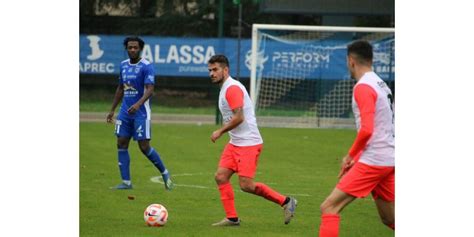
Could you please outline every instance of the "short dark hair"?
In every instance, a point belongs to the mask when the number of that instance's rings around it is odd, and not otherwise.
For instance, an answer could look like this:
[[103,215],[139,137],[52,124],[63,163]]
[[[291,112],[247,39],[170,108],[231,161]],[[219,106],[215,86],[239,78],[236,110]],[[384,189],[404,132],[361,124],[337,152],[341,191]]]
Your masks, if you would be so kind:
[[140,38],[136,36],[132,36],[125,38],[123,42],[123,43],[126,49],[128,45],[128,42],[133,41],[135,41],[139,43],[140,50],[141,49],[143,49],[145,42]]
[[351,55],[351,54],[355,56],[357,62],[363,64],[371,64],[373,59],[373,50],[372,46],[368,41],[364,40],[357,40],[347,46],[347,55]]
[[222,66],[227,67],[229,67],[229,62],[226,56],[222,55],[216,55],[212,56],[208,61],[208,64],[218,63]]

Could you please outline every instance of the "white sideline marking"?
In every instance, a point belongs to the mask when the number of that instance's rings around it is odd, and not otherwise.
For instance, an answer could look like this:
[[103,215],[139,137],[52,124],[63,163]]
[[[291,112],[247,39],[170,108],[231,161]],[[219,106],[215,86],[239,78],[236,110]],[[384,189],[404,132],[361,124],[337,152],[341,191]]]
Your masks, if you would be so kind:
[[[183,187],[187,187],[203,189],[214,189],[209,187],[198,185],[194,185],[178,184],[174,182],[174,186]],[[157,176],[149,178],[151,181],[157,183],[164,184],[162,177],[158,176]],[[183,176],[191,176],[189,175],[180,175]],[[177,175],[172,175],[175,176],[179,176]]]
[[[178,184],[174,182],[174,186],[183,187],[195,188],[202,189],[216,189],[216,187],[209,187],[200,185],[184,184]],[[180,174],[173,174],[172,177],[181,176],[187,176],[206,175],[212,175],[215,173],[184,173]],[[163,180],[161,176],[155,176],[150,178],[150,181],[156,183],[164,184]],[[309,197],[312,195],[302,193],[300,194],[286,194],[289,196],[300,196]],[[277,184],[275,183],[266,183],[269,184]],[[243,191],[239,189],[240,192],[244,192]]]
[[306,194],[293,194],[289,193],[285,195],[292,196],[300,196],[309,197],[312,195]]

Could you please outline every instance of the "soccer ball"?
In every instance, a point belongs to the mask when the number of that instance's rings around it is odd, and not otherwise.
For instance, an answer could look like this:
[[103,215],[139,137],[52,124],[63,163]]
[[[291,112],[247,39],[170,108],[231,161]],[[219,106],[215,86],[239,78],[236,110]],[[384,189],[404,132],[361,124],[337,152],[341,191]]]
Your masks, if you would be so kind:
[[166,224],[168,216],[168,212],[166,208],[163,205],[159,204],[151,204],[145,209],[144,213],[144,217],[145,223],[149,226],[153,226],[158,227],[163,226]]

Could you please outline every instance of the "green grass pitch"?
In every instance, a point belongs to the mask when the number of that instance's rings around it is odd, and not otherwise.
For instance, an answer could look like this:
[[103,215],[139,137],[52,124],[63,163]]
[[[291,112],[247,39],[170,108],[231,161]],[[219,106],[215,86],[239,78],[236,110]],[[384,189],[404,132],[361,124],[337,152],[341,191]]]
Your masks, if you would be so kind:
[[[240,227],[221,228],[211,227],[212,223],[220,220],[225,216],[213,177],[222,150],[229,137],[225,135],[214,144],[210,140],[210,135],[218,126],[177,125],[163,124],[153,125],[151,145],[159,152],[177,185],[172,192],[165,191],[163,184],[153,182],[151,178],[161,175],[139,150],[136,142],[132,141],[129,148],[131,159],[131,174],[134,190],[113,190],[109,188],[121,182],[117,165],[116,139],[113,133],[113,124],[80,122],[80,236],[253,236],[317,236],[320,221],[319,206],[336,184],[340,159],[347,151],[355,136],[355,130],[261,128],[264,144],[255,180],[263,182],[283,194],[293,195],[299,201],[295,216],[289,225],[284,225],[282,209],[277,205],[258,196],[241,192],[238,186],[236,175],[232,179],[236,202],[236,208],[242,222]],[[371,197],[356,200],[343,210],[341,217],[340,236],[394,236],[394,232],[381,223]],[[161,203],[170,211],[167,225],[160,228],[146,226],[143,219],[143,211],[151,203]],[[128,200],[128,195],[135,195],[135,200]]]

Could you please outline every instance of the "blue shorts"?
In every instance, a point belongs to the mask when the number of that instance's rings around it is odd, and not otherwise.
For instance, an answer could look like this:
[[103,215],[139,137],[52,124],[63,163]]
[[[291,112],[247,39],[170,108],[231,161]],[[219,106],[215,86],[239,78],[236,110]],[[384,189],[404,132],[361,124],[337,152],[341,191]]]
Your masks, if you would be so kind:
[[151,122],[150,120],[142,119],[144,120],[135,119],[121,118],[117,118],[116,122],[115,123],[115,133],[117,137],[133,137],[134,140],[138,141],[140,140],[151,139]]

